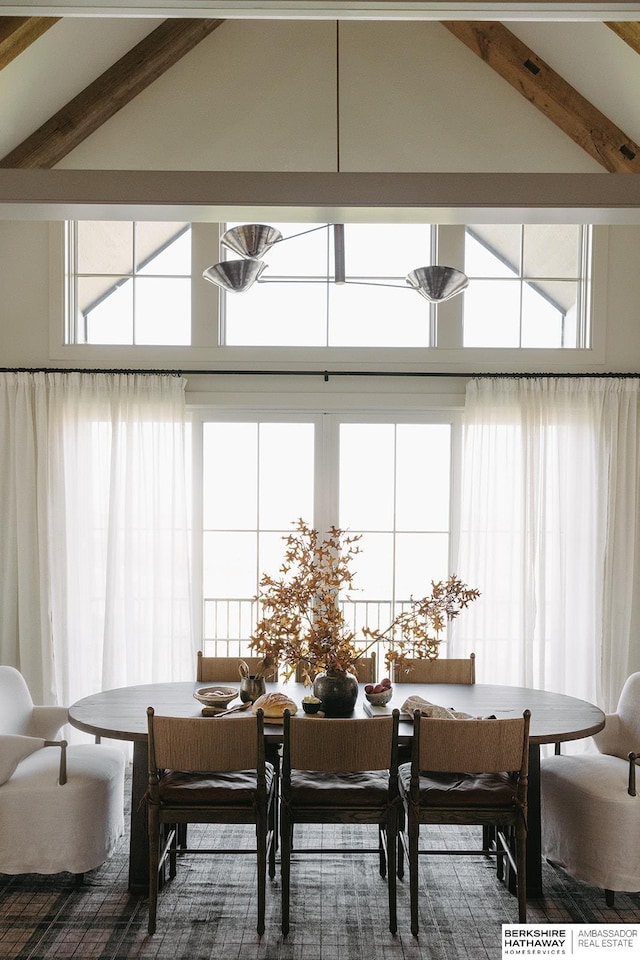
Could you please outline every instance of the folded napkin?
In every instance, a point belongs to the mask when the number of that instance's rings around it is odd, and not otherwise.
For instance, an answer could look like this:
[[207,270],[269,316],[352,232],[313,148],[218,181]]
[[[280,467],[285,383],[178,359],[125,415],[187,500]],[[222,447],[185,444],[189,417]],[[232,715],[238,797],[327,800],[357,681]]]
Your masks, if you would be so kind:
[[419,696],[415,695],[407,698],[401,708],[412,716],[416,710],[419,710],[422,716],[430,718],[443,719],[468,719],[473,718],[467,713],[452,710],[430,702]]

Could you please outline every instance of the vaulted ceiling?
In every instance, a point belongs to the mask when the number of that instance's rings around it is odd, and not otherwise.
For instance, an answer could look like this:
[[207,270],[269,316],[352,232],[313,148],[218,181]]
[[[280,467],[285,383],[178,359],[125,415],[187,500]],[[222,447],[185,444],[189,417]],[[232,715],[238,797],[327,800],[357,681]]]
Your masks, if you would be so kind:
[[[195,18],[181,19],[167,19],[154,28],[136,44],[0,160],[2,168],[52,168],[71,151],[223,23],[222,19]],[[623,128],[606,115],[562,75],[562,64],[548,64],[534,48],[521,40],[515,32],[500,22],[452,20],[443,22],[445,27],[594,159],[608,172],[635,173],[640,171],[640,148]],[[0,70],[12,62],[58,22],[60,17],[0,17]],[[620,21],[603,24],[640,55],[640,21]],[[24,109],[29,110],[29,98],[37,95],[36,87],[15,92],[15,96],[24,97]],[[607,83],[606,65],[600,64],[602,83]]]
[[[225,19],[196,15],[190,8],[186,19],[172,15],[161,20],[162,8],[149,7],[139,19],[122,16],[78,20],[78,9],[67,16],[64,0],[56,7],[31,7],[26,0],[16,7],[0,6],[14,13],[23,9],[64,16],[0,16],[0,104],[11,102],[11,119],[0,134],[0,167],[5,171],[53,170],[87,139],[225,23]],[[584,46],[580,14],[551,21],[523,15],[487,20],[467,20],[456,9],[455,18],[438,20],[450,35],[479,58],[487,71],[521,95],[524,111],[534,106],[553,126],[580,148],[599,170],[613,174],[640,173],[640,113],[637,94],[640,84],[640,21],[633,19],[607,20],[587,15],[589,36]],[[97,69],[80,72],[50,69],[50,64],[41,62],[38,54],[46,34],[55,26],[59,52],[71,65],[80,22],[91,27]],[[43,85],[56,87],[55,109],[43,115]],[[629,181],[629,204],[638,209],[635,181]],[[631,16],[623,2],[610,8],[623,16]],[[587,194],[578,174],[576,181],[583,206]],[[516,193],[505,179],[505,204]],[[10,66],[11,84],[3,89],[4,68]],[[4,199],[5,173],[0,174],[0,208]],[[225,31],[219,31],[215,44],[226,44]],[[312,2],[306,4],[305,16],[313,15]],[[442,3],[442,14],[450,13],[453,6]],[[562,192],[562,182],[556,182],[551,191]],[[207,4],[207,12],[217,12],[215,4]],[[493,182],[490,190],[499,195],[499,187]],[[248,20],[251,11],[246,9],[241,16]],[[525,200],[531,204],[531,188]],[[176,218],[189,215],[183,209]],[[433,10],[426,19],[436,19]]]

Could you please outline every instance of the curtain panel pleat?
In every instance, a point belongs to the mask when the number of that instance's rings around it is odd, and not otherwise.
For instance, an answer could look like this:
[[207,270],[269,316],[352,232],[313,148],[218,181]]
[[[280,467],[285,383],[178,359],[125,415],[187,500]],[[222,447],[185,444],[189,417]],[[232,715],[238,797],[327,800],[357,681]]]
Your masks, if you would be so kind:
[[190,678],[193,674],[194,653],[190,589],[188,424],[184,399],[184,380],[172,375],[0,373],[0,442],[3,456],[0,472],[0,579],[3,600],[0,616],[0,660],[20,667],[37,701],[67,703],[99,690],[137,683]]
[[452,646],[459,653],[467,648],[476,650],[478,680],[543,688],[598,702],[606,710],[614,710],[626,675],[640,668],[640,568],[638,546],[640,471],[640,439],[638,435],[640,379],[565,379],[544,378],[480,379],[468,383],[463,422],[461,477],[461,526],[456,569],[463,579],[479,587],[483,596],[454,624]]

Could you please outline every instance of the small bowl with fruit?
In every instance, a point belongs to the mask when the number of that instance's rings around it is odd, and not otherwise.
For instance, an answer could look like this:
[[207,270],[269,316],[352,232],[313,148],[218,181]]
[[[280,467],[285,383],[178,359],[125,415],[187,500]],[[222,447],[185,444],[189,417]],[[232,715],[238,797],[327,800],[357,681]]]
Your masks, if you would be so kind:
[[389,678],[385,678],[377,684],[366,684],[364,690],[366,698],[372,705],[379,706],[386,705],[391,699],[393,694],[393,690],[391,682]]

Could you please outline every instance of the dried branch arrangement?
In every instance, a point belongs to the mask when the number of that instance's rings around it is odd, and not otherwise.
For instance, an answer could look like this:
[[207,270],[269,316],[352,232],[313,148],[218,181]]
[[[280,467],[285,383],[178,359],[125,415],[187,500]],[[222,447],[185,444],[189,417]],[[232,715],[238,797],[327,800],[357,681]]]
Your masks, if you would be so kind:
[[320,671],[357,671],[357,662],[371,646],[384,641],[386,648],[385,658],[388,666],[397,661],[400,665],[408,658],[435,659],[438,655],[444,629],[466,606],[480,595],[477,589],[469,587],[454,575],[443,581],[431,582],[431,593],[418,600],[411,598],[409,608],[398,614],[385,630],[362,627],[360,636],[346,623],[341,600],[350,600],[354,585],[353,560],[360,551],[360,537],[333,526],[324,537],[300,518],[295,525],[296,530],[284,538],[286,549],[279,577],[263,574],[257,599],[263,613],[250,640],[250,648],[270,662],[278,662],[283,666],[285,677],[290,677],[300,663],[309,677]]

